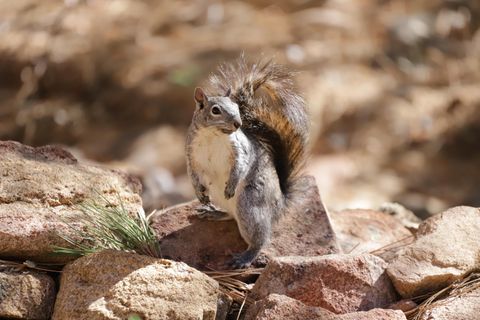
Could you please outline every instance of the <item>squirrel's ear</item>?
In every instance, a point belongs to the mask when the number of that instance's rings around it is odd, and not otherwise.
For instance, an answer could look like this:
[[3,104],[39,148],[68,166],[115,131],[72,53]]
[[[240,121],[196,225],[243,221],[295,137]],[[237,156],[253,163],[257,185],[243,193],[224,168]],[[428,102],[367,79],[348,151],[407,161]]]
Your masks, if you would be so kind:
[[196,87],[194,93],[194,98],[197,103],[202,104],[203,104],[206,99],[206,96],[202,88],[198,87]]
[[231,88],[228,88],[226,93],[225,96],[225,97],[229,97],[231,93]]

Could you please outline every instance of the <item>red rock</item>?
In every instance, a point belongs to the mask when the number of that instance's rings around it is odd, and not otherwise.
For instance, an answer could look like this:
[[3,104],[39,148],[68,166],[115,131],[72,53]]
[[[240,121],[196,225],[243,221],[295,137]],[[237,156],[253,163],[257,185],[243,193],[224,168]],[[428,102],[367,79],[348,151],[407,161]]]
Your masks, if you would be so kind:
[[310,306],[315,306],[324,308],[335,313],[344,313],[367,310],[387,306],[397,300],[397,295],[385,271],[387,265],[381,258],[368,254],[360,255],[331,255],[315,257],[279,257],[270,261],[256,282],[252,291],[252,297],[257,300],[262,299],[273,293],[286,295]]
[[256,302],[249,308],[244,320],[276,320],[280,319],[285,320],[368,320],[406,320],[404,314],[400,311],[380,309],[375,309],[365,312],[357,312],[338,315],[320,307],[314,307],[308,306],[299,301],[283,295],[272,294],[262,300]]
[[[195,201],[176,206],[154,215],[151,224],[155,230],[161,243],[162,254],[166,257],[179,261],[183,261],[196,268],[217,270],[226,268],[226,264],[231,258],[233,253],[239,253],[247,248],[238,231],[238,227],[234,221],[210,221],[199,219],[195,210],[199,203]],[[265,257],[291,255],[314,256],[339,252],[335,237],[328,216],[320,198],[313,178],[307,177],[305,181],[310,201],[296,211],[284,216],[273,230],[272,241],[263,251]]]
[[165,212],[153,215],[151,225],[155,231],[160,241],[162,254],[164,258],[172,259],[178,261],[182,261],[196,268],[203,269],[208,268],[216,270],[223,268],[226,262],[230,259],[233,253],[241,252],[247,248],[239,233],[235,222],[231,221],[211,221],[198,218],[199,217],[194,208],[200,204],[196,201],[187,203],[170,208]]
[[390,215],[386,213],[379,211],[360,209],[346,210],[331,213],[332,224],[337,235],[338,241],[342,248],[343,252],[359,254],[376,250],[411,236],[412,234],[402,223]]

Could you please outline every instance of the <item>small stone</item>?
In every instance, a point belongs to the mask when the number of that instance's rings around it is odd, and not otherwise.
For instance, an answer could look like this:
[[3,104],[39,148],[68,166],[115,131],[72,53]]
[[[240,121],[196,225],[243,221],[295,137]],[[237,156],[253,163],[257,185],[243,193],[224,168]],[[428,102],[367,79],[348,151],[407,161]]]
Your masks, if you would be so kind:
[[400,310],[404,312],[406,312],[414,309],[419,305],[412,300],[408,299],[403,299],[388,306],[388,309]]
[[414,243],[404,248],[388,267],[387,271],[397,290],[404,298],[409,298],[435,291],[445,287],[475,270],[480,268],[480,263],[478,259],[480,255],[480,209],[464,206],[452,208],[442,213],[425,220],[419,227]]
[[387,306],[397,300],[397,295],[385,271],[387,265],[381,258],[368,254],[360,255],[332,255],[313,257],[279,257],[270,261],[256,282],[252,291],[252,296],[257,300],[262,299],[273,293],[286,295],[310,306],[315,306],[324,308],[335,313],[344,313],[367,310]]
[[33,320],[45,320],[50,319],[54,306],[56,292],[54,279],[47,274],[33,271],[18,272],[10,271],[4,271],[0,273],[0,318],[30,319]]
[[392,216],[399,221],[409,230],[413,232],[417,231],[419,224],[423,221],[418,217],[410,210],[398,203],[393,203],[389,202],[381,205],[379,211],[386,213]]

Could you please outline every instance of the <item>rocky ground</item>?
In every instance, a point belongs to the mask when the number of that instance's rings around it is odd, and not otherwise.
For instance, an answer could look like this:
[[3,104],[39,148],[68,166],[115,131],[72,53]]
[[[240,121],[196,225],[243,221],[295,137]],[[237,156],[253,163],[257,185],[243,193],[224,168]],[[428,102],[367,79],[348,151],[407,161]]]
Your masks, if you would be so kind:
[[[243,319],[440,319],[476,319],[479,311],[480,275],[475,273],[480,267],[478,259],[480,252],[480,209],[466,206],[455,207],[435,215],[420,223],[412,213],[397,205],[386,206],[379,210],[349,210],[327,213],[312,177],[304,180],[310,187],[307,203],[282,219],[274,231],[271,244],[265,248],[255,264],[256,269],[230,272],[226,263],[233,254],[246,248],[233,221],[214,222],[198,219],[194,201],[156,212],[151,218],[151,225],[159,241],[163,259],[124,251],[105,250],[76,259],[52,254],[53,247],[69,245],[61,235],[78,236],[71,228],[82,229],[78,203],[103,197],[113,206],[124,205],[127,213],[143,212],[138,179],[122,173],[79,162],[69,152],[57,147],[32,148],[16,142],[0,142],[0,148],[0,259],[0,318],[14,319],[237,319],[238,314]],[[73,226],[66,221],[78,221]]]
[[[480,4],[475,0],[374,0],[276,1],[250,0],[246,1],[20,0],[0,2],[0,319],[238,319],[313,319],[477,319],[480,312],[480,237],[480,169]],[[307,166],[308,202],[293,214],[284,217],[274,231],[273,239],[251,270],[231,273],[224,263],[246,247],[234,223],[205,221],[197,218],[193,192],[185,173],[184,142],[193,107],[192,89],[202,83],[219,62],[236,58],[241,51],[251,57],[268,56],[296,71],[297,89],[305,96],[312,122],[311,155]],[[131,215],[158,209],[149,219],[160,244],[163,259],[110,250],[99,252],[78,259],[51,253],[54,246],[68,246],[67,238],[76,238],[86,227],[81,223],[79,204],[101,197],[114,207],[122,204]]]

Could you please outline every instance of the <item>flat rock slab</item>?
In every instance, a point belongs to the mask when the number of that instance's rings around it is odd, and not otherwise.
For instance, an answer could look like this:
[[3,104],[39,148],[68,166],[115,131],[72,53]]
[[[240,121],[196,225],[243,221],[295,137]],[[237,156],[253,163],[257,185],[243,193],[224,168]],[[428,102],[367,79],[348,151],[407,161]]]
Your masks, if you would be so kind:
[[345,210],[331,213],[331,217],[334,229],[337,235],[338,242],[342,248],[343,252],[359,254],[360,253],[371,252],[404,239],[413,235],[400,221],[389,214],[380,211],[361,209],[355,209],[353,210]]
[[310,306],[321,307],[335,313],[346,313],[358,311],[364,311],[376,308],[386,307],[397,300],[397,295],[390,280],[385,271],[387,265],[382,259],[370,254],[355,255],[336,254],[327,256],[311,257],[302,257],[296,256],[275,258],[270,261],[256,282],[252,290],[251,296],[256,300],[264,299],[271,294],[282,294],[298,300]]
[[388,267],[387,271],[397,290],[403,297],[409,298],[435,291],[447,286],[457,280],[462,278],[471,272],[480,268],[480,209],[464,206],[452,208],[442,213],[425,220],[419,227],[414,243],[404,248]]
[[18,272],[10,271],[0,272],[0,318],[4,319],[6,318],[40,320],[46,320],[51,318],[56,294],[55,283],[54,279],[47,274],[33,271]]
[[62,273],[60,287],[56,302],[52,320],[74,319],[79,320],[110,320],[127,319],[136,315],[141,319],[148,320],[214,320],[216,316],[218,300],[222,298],[219,292],[218,282],[183,263],[113,250],[108,250],[80,258],[66,266]]
[[118,206],[120,201],[129,212],[135,213],[142,209],[140,196],[141,186],[137,180],[123,173],[94,166],[81,164],[68,152],[56,146],[49,146],[34,148],[10,141],[4,142],[0,141],[0,257],[6,258],[27,259],[44,262],[66,261],[68,258],[64,256],[56,256],[51,254],[53,246],[67,246],[66,242],[59,237],[58,233],[72,237],[72,231],[63,221],[74,219],[80,212],[76,206],[86,201],[108,202]]
[[[185,204],[176,206],[160,212],[152,217],[151,224],[159,238],[163,256],[172,259],[185,262],[195,268],[220,270],[227,268],[226,263],[232,258],[232,254],[240,253],[248,247],[241,237],[235,221],[211,221],[200,219],[195,209],[199,204],[196,200]],[[305,187],[309,201],[296,211],[284,216],[275,227],[270,245],[263,250],[263,254],[267,257],[291,255],[314,256],[336,253],[340,251],[327,213],[320,198],[314,179],[310,177],[305,177]]]
[[272,294],[262,300],[258,301],[248,309],[245,320],[276,320],[280,319],[285,320],[369,320],[406,320],[405,315],[400,311],[396,310],[374,309],[364,312],[357,312],[338,315],[320,307],[316,307],[308,306],[299,301],[283,295]]

